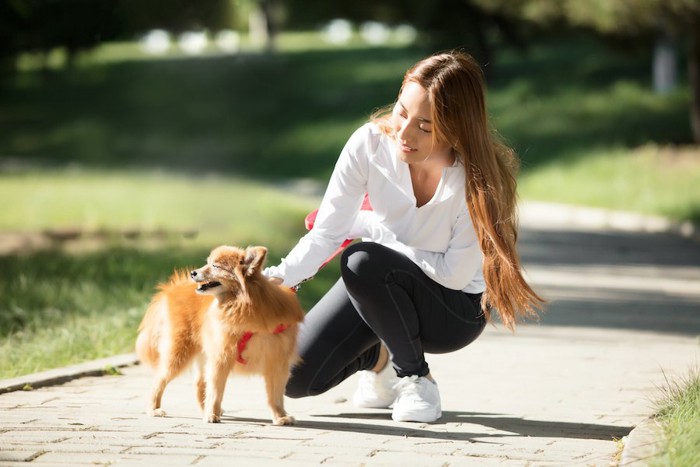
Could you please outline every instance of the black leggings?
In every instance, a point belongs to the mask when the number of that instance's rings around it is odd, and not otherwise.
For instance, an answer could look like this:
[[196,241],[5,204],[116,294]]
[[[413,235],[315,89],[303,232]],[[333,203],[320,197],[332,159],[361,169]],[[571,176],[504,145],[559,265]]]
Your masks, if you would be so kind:
[[376,243],[365,242],[353,244],[341,255],[341,278],[306,316],[299,333],[299,347],[302,363],[294,368],[286,389],[286,395],[295,398],[320,394],[332,388],[356,372],[373,368],[377,363],[381,341],[388,348],[392,365],[399,377],[415,375],[424,376],[430,372],[423,353],[447,353],[464,347],[476,339],[484,329],[486,321],[480,309],[481,294],[474,295],[446,288],[426,276],[419,267],[404,255]]

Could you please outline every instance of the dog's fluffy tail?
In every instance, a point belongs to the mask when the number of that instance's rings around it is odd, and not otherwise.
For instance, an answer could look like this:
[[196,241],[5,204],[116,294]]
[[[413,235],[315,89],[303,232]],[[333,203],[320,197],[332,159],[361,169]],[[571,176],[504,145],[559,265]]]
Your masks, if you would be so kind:
[[139,333],[135,345],[135,349],[140,361],[153,367],[157,366],[160,358],[159,346],[161,345],[162,337],[161,333],[167,332],[168,294],[175,290],[179,290],[185,287],[192,288],[193,285],[186,270],[176,270],[171,276],[168,282],[159,284],[158,288],[159,292],[154,296],[139,327]]
[[167,311],[166,297],[161,294],[157,294],[151,302],[139,327],[139,333],[136,342],[135,349],[139,359],[143,363],[155,367],[158,363],[160,355],[159,349],[160,333],[163,328],[164,315]]

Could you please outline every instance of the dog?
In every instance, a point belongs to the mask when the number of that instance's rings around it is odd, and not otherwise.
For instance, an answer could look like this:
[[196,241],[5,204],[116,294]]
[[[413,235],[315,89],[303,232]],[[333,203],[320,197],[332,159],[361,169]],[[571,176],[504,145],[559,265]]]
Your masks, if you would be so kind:
[[160,285],[148,308],[140,325],[136,345],[136,352],[142,362],[155,368],[155,378],[147,412],[153,416],[166,416],[161,407],[162,395],[168,383],[194,362],[196,397],[206,423],[217,423],[221,421],[222,411],[221,406],[227,379],[230,374],[262,375],[265,382],[268,404],[272,412],[272,422],[276,425],[293,425],[295,419],[284,410],[284,392],[292,367],[300,361],[296,346],[299,324],[305,317],[295,293],[286,287],[272,283],[261,273],[267,254],[267,248],[255,246],[244,249],[231,246],[219,246],[210,253],[206,265],[187,274],[177,270],[167,283]]

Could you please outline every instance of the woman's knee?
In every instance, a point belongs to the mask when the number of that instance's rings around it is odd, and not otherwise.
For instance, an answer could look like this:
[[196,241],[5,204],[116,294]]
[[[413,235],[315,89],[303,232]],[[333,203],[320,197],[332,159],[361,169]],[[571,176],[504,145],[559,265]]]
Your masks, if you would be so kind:
[[326,389],[314,388],[308,377],[302,373],[293,373],[288,381],[285,391],[287,397],[295,399],[318,395],[323,393]]
[[286,387],[285,396],[290,398],[297,399],[309,396],[308,392],[307,392],[300,386],[294,383],[290,380]]
[[349,246],[343,253],[341,257],[341,274],[346,285],[360,280],[373,280],[377,278],[383,278],[386,274],[387,268],[389,262],[388,256],[395,252],[379,244],[370,242],[361,242]]

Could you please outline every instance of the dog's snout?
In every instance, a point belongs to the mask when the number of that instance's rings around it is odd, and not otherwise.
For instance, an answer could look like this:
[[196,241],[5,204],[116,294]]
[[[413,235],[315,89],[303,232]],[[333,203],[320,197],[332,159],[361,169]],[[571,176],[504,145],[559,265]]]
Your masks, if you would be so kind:
[[192,279],[196,278],[197,274],[197,272],[198,271],[194,270],[190,272],[190,275]]

